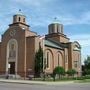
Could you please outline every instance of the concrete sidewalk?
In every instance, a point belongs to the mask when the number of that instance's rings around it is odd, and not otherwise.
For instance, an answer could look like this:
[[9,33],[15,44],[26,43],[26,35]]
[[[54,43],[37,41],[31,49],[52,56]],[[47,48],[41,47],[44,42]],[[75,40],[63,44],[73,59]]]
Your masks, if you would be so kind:
[[74,83],[74,81],[60,81],[56,82],[58,81],[54,82],[42,81],[36,81],[24,80],[17,80],[5,79],[0,79],[0,82],[5,83],[11,83],[24,84],[37,85],[54,85],[67,84]]

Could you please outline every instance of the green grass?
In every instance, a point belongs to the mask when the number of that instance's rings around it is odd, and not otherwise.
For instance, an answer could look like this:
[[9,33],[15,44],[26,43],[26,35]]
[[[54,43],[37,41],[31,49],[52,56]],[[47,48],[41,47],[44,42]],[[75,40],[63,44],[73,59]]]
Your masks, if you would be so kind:
[[86,79],[82,80],[78,80],[75,82],[82,83],[90,83],[90,79]]
[[[76,77],[72,78],[68,77],[70,78],[66,77],[62,77],[61,79],[56,78],[55,81],[69,81],[82,82],[90,82],[90,76],[84,76],[80,77]],[[42,78],[34,78],[31,80],[36,81],[44,81],[44,79]],[[54,81],[53,78],[49,77],[51,78],[45,78],[45,81],[53,82]]]
[[[55,79],[55,81],[70,81],[77,80],[75,78],[71,79],[73,78],[64,78],[60,79]],[[35,81],[44,81],[44,79],[42,78],[35,78],[31,80]],[[53,78],[45,78],[45,81],[53,82],[54,81]]]

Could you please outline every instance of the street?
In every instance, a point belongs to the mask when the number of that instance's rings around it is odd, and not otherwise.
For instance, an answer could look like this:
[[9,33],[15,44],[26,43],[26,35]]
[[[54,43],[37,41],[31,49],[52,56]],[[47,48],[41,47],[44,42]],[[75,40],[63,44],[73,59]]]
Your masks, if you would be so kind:
[[22,84],[8,83],[0,83],[0,90],[90,90],[90,84],[85,84],[87,83],[83,84],[85,83],[81,84],[75,83],[71,84],[67,84],[55,85],[34,85]]

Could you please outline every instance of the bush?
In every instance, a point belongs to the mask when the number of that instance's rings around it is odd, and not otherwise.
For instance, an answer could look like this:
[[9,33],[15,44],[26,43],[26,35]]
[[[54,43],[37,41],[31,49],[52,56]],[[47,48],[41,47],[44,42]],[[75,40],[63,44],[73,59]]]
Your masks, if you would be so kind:
[[70,76],[75,76],[73,75],[77,73],[76,70],[72,69],[71,69],[69,69],[66,73]]
[[60,79],[60,75],[61,76],[65,74],[65,71],[63,67],[57,66],[53,71],[54,79],[56,75],[59,75],[59,80]]

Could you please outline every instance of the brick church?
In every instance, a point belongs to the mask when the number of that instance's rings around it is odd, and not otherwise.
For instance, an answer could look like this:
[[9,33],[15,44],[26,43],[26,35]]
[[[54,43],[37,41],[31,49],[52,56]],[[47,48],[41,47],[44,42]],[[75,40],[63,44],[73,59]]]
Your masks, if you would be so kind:
[[80,45],[77,41],[73,42],[70,42],[70,39],[64,34],[63,29],[63,25],[59,23],[54,23],[56,22],[51,23],[48,27],[48,34],[46,34],[44,38],[42,38],[30,29],[29,24],[28,26],[26,22],[26,18],[24,15],[20,14],[17,14],[13,16],[13,20],[12,24],[10,24],[8,29],[6,30],[2,36],[0,44],[0,75],[4,75],[9,74],[14,75],[27,76],[28,71],[31,70],[33,74],[34,73],[35,57],[35,53],[38,51],[40,43],[43,49],[44,55],[44,59],[46,60],[46,64],[47,66],[45,70],[46,73],[52,73],[54,68],[57,66],[62,66],[65,70],[66,71],[69,69],[75,69],[78,73],[80,76],[81,68],[81,49]]

